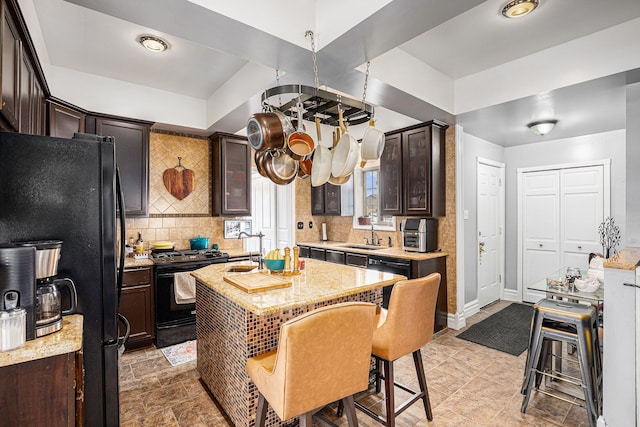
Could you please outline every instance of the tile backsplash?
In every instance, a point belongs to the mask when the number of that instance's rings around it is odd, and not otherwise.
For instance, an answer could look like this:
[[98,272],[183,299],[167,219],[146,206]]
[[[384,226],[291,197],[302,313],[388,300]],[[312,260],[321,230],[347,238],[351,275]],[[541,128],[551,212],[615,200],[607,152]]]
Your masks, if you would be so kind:
[[[137,240],[138,232],[142,234],[143,241],[150,243],[160,240],[174,241],[177,249],[186,249],[190,246],[189,239],[199,235],[210,238],[210,246],[217,243],[221,249],[235,249],[242,248],[242,241],[235,239],[224,239],[223,227],[225,218],[211,217],[211,168],[210,143],[208,139],[192,136],[186,136],[162,132],[152,131],[150,135],[149,213],[149,218],[130,218],[126,219],[127,231],[127,238],[132,237]],[[164,171],[178,165],[178,157],[181,157],[182,166],[193,171],[195,176],[195,184],[192,192],[182,200],[176,199],[165,187],[163,179]]]

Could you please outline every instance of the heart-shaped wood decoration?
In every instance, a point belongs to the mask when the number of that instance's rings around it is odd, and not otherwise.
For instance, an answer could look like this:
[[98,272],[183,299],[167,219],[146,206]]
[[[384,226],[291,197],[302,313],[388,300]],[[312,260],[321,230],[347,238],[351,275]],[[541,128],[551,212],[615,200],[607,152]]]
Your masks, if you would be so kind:
[[[163,174],[163,181],[166,188],[169,192],[171,194],[179,200],[182,200],[192,192],[195,186],[195,174],[192,170],[188,169],[181,165],[181,157],[178,157],[179,163],[176,167],[165,170]],[[177,169],[181,167],[181,171]]]

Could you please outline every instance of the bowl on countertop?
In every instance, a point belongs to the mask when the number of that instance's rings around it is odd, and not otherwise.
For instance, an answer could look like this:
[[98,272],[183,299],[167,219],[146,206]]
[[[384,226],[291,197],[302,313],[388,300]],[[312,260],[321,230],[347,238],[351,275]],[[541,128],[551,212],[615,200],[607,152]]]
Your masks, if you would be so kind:
[[576,278],[574,282],[575,287],[580,291],[589,293],[596,292],[600,287],[600,282],[595,278],[591,278],[584,280]]
[[284,268],[284,263],[285,263],[284,259],[275,260],[269,259],[263,259],[264,266],[268,269],[272,271],[282,271]]

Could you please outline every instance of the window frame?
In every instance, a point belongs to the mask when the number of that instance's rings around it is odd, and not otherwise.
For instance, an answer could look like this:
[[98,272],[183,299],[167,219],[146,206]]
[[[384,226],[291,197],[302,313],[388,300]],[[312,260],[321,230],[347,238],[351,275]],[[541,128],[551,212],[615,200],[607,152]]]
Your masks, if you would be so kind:
[[[358,218],[362,216],[364,211],[364,172],[375,170],[379,170],[379,160],[377,161],[370,161],[362,168],[356,168],[353,174],[354,186],[353,185],[354,195],[354,209],[353,222],[352,226],[354,229],[371,230],[371,225],[359,225]],[[396,217],[392,216],[389,222],[380,222],[372,223],[374,230],[385,231],[396,231]]]

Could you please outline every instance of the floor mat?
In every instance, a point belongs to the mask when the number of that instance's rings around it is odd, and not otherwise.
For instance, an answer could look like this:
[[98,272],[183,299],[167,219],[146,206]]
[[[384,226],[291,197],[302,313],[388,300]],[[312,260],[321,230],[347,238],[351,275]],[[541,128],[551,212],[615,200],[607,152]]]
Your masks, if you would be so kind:
[[529,342],[530,328],[533,311],[533,306],[529,305],[514,303],[478,323],[471,326],[465,331],[456,336],[456,337],[469,341],[491,348],[517,356],[521,354],[527,347]]
[[176,366],[192,361],[196,360],[197,356],[197,349],[196,340],[193,340],[160,349],[166,358],[172,366]]

